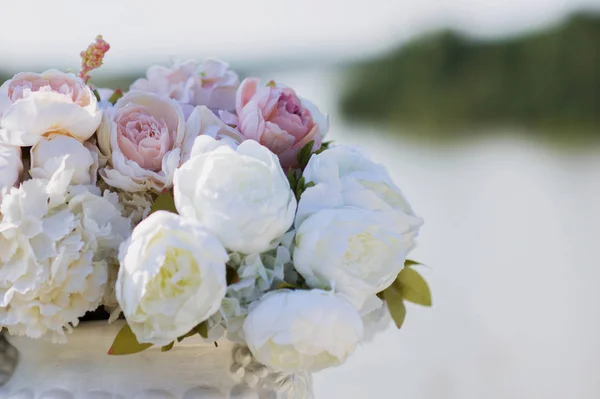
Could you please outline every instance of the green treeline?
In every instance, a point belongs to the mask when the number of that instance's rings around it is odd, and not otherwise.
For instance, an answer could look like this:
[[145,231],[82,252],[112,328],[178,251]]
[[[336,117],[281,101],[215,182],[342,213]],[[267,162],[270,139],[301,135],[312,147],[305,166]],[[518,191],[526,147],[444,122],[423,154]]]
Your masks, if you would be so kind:
[[341,101],[341,112],[348,118],[447,133],[477,127],[493,127],[501,125],[525,127],[535,131],[586,134],[600,133],[600,16],[576,15],[563,25],[548,31],[492,42],[476,41],[448,31],[426,37],[408,44],[380,58],[367,61],[351,68]]

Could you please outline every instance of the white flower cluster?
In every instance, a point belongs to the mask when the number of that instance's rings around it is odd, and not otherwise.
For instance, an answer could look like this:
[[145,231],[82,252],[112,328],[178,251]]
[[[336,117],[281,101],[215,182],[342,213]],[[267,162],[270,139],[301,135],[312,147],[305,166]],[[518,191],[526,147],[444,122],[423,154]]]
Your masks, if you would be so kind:
[[64,342],[81,317],[103,304],[115,317],[122,313],[139,344],[169,345],[199,330],[211,340],[226,332],[229,338],[247,345],[257,360],[279,371],[314,371],[344,363],[358,344],[389,324],[390,315],[381,293],[397,279],[422,223],[383,167],[352,147],[320,147],[329,122],[313,105],[299,98],[291,88],[253,78],[241,83],[225,63],[210,61],[149,68],[147,78],[138,80],[124,96],[110,90],[92,91],[85,81],[75,75],[52,70],[40,74],[22,73],[1,85],[0,94],[0,323],[9,333]]

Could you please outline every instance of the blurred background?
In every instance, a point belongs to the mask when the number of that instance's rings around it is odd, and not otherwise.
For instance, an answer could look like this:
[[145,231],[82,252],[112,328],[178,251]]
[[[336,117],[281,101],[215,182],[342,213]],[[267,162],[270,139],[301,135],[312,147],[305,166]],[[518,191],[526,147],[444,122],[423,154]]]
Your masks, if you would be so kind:
[[102,69],[94,74],[95,85],[125,88],[151,64],[214,57],[228,61],[242,76],[255,75],[286,83],[330,114],[332,128],[327,138],[340,143],[364,146],[376,160],[386,165],[417,211],[426,221],[413,257],[429,266],[422,270],[433,291],[433,309],[410,306],[403,330],[390,328],[360,348],[344,366],[315,374],[316,398],[505,399],[600,399],[600,69],[600,0],[318,0],[128,1],[104,0],[100,2],[0,0],[2,33],[0,40],[0,82],[23,70],[41,71],[50,67],[78,70],[80,52],[100,33],[112,46]]

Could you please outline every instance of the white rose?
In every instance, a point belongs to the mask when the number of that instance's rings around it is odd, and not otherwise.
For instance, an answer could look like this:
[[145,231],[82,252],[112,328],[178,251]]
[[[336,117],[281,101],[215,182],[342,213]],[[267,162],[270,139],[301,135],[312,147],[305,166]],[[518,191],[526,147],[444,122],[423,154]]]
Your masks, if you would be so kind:
[[316,371],[341,364],[352,354],[363,335],[363,326],[360,316],[350,303],[330,292],[315,290],[306,291],[302,290],[293,291],[279,290],[266,295],[251,309],[243,327],[248,346],[255,357],[262,363],[279,371],[295,371],[299,370]]
[[296,226],[309,216],[320,210],[347,206],[386,212],[392,217],[401,219],[400,223],[409,224],[416,233],[423,222],[421,218],[417,217],[401,191],[393,182],[386,168],[382,165],[372,161],[358,149],[346,146],[335,146],[321,153],[313,155],[303,173],[306,182],[312,182],[316,185],[304,191],[298,205],[298,213],[296,221]]
[[71,136],[81,141],[86,140],[91,137],[99,126],[102,116],[96,97],[80,78],[71,73],[65,73],[55,70],[49,70],[41,74],[24,72],[16,75],[0,87],[0,143],[21,146],[34,146],[43,135],[54,132]]
[[171,186],[174,172],[181,162],[181,147],[184,140],[185,123],[181,109],[176,101],[150,93],[138,92],[130,92],[117,101],[114,107],[107,109],[97,134],[99,147],[102,153],[108,157],[108,165],[99,172],[106,184],[128,191],[146,191],[150,189],[159,192]]
[[136,336],[139,342],[165,345],[188,332],[194,327],[218,311],[226,292],[226,262],[228,258],[225,247],[197,221],[183,218],[176,214],[158,210],[136,226],[129,240],[122,245],[119,252],[120,268],[116,288],[116,296],[129,325]]
[[97,181],[98,163],[98,149],[92,144],[87,142],[82,143],[74,138],[62,135],[51,135],[41,139],[31,150],[31,166],[30,175],[35,178],[41,178],[50,179],[53,174],[59,169],[64,161],[66,168],[74,171],[73,179],[71,184],[78,185],[95,185]]
[[414,246],[414,235],[409,225],[403,225],[388,217],[385,213],[348,207],[346,208],[322,210],[307,218],[296,230],[295,246],[293,257],[296,270],[303,276],[310,287],[317,288],[331,288],[348,296],[349,299],[359,310],[367,298],[381,291],[391,285],[403,267],[407,254]]
[[118,245],[130,235],[130,222],[121,216],[121,211],[116,194],[106,192],[102,197],[94,186],[69,186],[73,174],[73,170],[66,170],[63,165],[50,179],[30,179],[18,187],[12,188],[0,207],[3,217],[0,223],[0,317],[0,325],[8,329],[8,333],[36,338],[49,338],[56,342],[66,342],[66,335],[86,312],[96,309],[101,301],[105,291],[108,264],[117,258]]
[[[224,246],[230,250],[247,254],[264,251],[272,247],[274,241],[281,237],[293,223],[297,202],[276,156],[267,149],[254,141],[246,140],[235,150],[224,144],[211,151],[195,155],[175,172],[174,187],[175,206],[181,216],[198,220],[220,239]],[[210,138],[202,136],[198,139],[208,142]]]
[[196,139],[201,136],[208,136],[235,149],[240,143],[244,141],[244,137],[234,129],[227,125],[205,106],[197,106],[192,112],[186,122],[185,133],[185,139],[182,148],[182,163],[187,161],[191,157],[191,153]]
[[23,165],[21,155],[21,148],[16,146],[9,146],[0,144],[0,188],[12,187],[18,182],[23,171]]

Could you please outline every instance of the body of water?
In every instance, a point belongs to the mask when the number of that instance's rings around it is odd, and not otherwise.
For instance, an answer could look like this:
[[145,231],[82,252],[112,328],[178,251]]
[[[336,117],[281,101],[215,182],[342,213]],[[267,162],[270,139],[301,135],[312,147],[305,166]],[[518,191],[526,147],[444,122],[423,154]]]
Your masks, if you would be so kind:
[[430,309],[409,305],[407,319],[402,331],[391,328],[377,336],[373,342],[362,345],[345,365],[315,374],[316,398],[497,399],[600,399],[600,238],[600,149],[562,151],[553,146],[508,135],[449,145],[411,141],[372,129],[345,124],[336,114],[335,104],[341,81],[338,70],[282,73],[272,77],[291,86],[331,114],[331,130],[328,138],[337,142],[365,147],[376,160],[386,165],[418,214],[426,220],[417,247],[411,257],[428,265],[423,271],[433,291],[434,307]]

